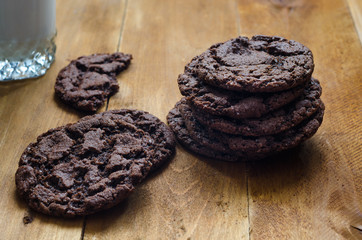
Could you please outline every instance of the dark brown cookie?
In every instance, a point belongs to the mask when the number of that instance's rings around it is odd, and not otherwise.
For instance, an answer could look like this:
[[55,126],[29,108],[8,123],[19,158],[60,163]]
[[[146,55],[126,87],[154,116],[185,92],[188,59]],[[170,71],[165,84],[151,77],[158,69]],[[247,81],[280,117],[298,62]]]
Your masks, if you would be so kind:
[[[274,135],[255,137],[249,137],[226,134],[207,128],[199,123],[193,116],[190,108],[186,103],[181,101],[176,104],[174,111],[178,111],[184,123],[182,128],[186,128],[187,135],[204,148],[217,151],[230,156],[236,156],[240,157],[240,160],[256,160],[296,146],[313,135],[319,127],[323,119],[324,107],[323,102],[316,113],[312,117],[305,120],[297,126],[281,133]],[[170,126],[175,131],[182,127],[177,128]],[[168,119],[169,124],[172,120]],[[198,153],[203,155],[203,152]],[[174,133],[178,136],[177,132]]]
[[95,54],[88,56],[82,56],[75,60],[71,61],[69,65],[62,69],[58,74],[55,85],[55,93],[62,101],[77,109],[88,112],[95,112],[102,106],[108,97],[114,94],[118,91],[119,87],[117,80],[115,76],[128,67],[132,58],[132,56],[128,54],[118,53],[112,54]]
[[169,125],[175,134],[176,137],[180,144],[182,144],[184,147],[197,154],[215,159],[226,161],[238,161],[239,157],[225,153],[219,152],[212,149],[208,147],[206,147],[195,141],[191,137],[187,129],[184,121],[178,108],[174,108],[167,114],[167,120]]
[[37,211],[50,215],[56,216],[71,217],[91,214],[116,205],[128,196],[139,182],[153,169],[171,157],[174,151],[175,143],[174,137],[167,126],[155,117],[146,112],[134,110],[114,110],[82,118],[76,123],[52,129],[38,137],[36,142],[29,145],[23,153],[19,162],[19,167],[16,173],[16,184],[18,193],[24,198],[30,207]]
[[193,116],[202,124],[214,129],[225,133],[248,136],[257,136],[272,135],[286,130],[297,125],[305,119],[309,118],[313,114],[320,108],[321,102],[320,98],[321,92],[321,87],[317,79],[312,79],[304,90],[304,94],[297,100],[275,111],[269,113],[258,118],[241,119],[239,120],[213,115],[203,112],[192,106],[192,100],[190,103],[193,112]]
[[254,36],[250,39],[246,37],[240,37],[221,43],[216,44],[212,46],[204,53],[192,60],[195,67],[192,70],[200,79],[212,85],[230,90],[256,92],[273,92],[286,90],[301,84],[310,79],[314,68],[313,57],[311,51],[306,47],[300,43],[280,37],[272,36]]
[[275,93],[257,93],[239,92],[221,89],[216,88],[206,84],[190,72],[193,67],[193,63],[190,63],[185,69],[185,73],[178,76],[178,83],[181,94],[185,96],[192,104],[196,108],[202,112],[206,112],[215,115],[224,116],[236,119],[255,118],[262,116],[262,115],[277,109],[291,102],[300,96],[303,92],[304,84],[289,90]]

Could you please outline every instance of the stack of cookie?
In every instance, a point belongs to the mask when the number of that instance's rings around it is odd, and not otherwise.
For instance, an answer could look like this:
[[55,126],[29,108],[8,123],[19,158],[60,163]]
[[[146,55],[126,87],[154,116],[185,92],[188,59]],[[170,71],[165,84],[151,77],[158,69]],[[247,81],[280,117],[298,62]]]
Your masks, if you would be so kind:
[[167,119],[179,142],[192,151],[199,154],[217,159],[232,161],[260,159],[273,154],[296,146],[313,135],[317,130],[322,122],[324,111],[324,105],[320,98],[321,92],[321,87],[318,81],[312,77],[314,66],[312,53],[308,48],[297,42],[279,37],[267,36],[255,36],[250,39],[246,37],[239,37],[226,42],[213,45],[207,51],[192,59],[178,79],[180,91],[184,96],[168,114]]

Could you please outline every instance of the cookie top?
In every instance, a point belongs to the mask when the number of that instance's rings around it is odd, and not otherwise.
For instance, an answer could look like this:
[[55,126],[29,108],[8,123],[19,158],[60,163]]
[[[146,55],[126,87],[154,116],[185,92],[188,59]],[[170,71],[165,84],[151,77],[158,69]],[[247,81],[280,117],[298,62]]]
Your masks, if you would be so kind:
[[261,92],[273,92],[286,90],[301,84],[310,79],[314,69],[313,56],[310,50],[302,44],[292,40],[288,40],[282,37],[257,35],[250,39],[246,37],[240,37],[221,43],[216,44],[212,46],[205,52],[192,60],[195,66],[192,70],[200,79],[212,85],[222,88],[238,91]]
[[214,115],[199,111],[200,110],[192,106],[192,100],[190,105],[194,116],[200,123],[214,129],[225,133],[248,136],[259,136],[275,134],[286,130],[297,125],[305,119],[309,117],[313,114],[320,108],[321,102],[320,98],[321,92],[321,87],[318,80],[312,78],[305,89],[303,95],[293,102],[275,111],[267,113],[259,118],[251,118],[238,120]]
[[184,147],[197,154],[219,160],[230,161],[234,162],[239,160],[238,156],[231,155],[227,153],[218,152],[208,147],[206,147],[194,140],[190,135],[186,127],[184,119],[182,117],[180,112],[178,108],[174,108],[170,110],[167,116],[167,120],[169,125],[175,134],[176,137],[180,144],[182,144]]
[[153,141],[154,149],[154,155],[151,161],[151,171],[154,171],[171,158],[175,152],[176,141],[173,133],[169,127],[163,122],[155,116],[147,112],[138,110],[120,109],[122,110],[113,110],[109,112],[117,114],[117,118],[125,121],[135,126],[141,130],[148,133],[152,137]]
[[[323,103],[314,115],[304,121],[295,127],[278,134],[258,137],[249,137],[237,135],[232,135],[216,131],[208,128],[201,124],[193,117],[192,112],[189,106],[182,102],[178,102],[175,107],[179,111],[188,134],[194,141],[205,148],[212,149],[233,156],[239,156],[240,160],[256,160],[296,146],[313,135],[317,130],[322,122],[324,111],[324,107]],[[176,135],[179,134],[175,132]]]
[[128,67],[132,58],[132,55],[118,52],[111,54],[91,54],[93,55],[79,57],[76,61],[76,66],[84,71],[89,71],[101,73],[115,76],[117,75]]
[[146,112],[134,110],[114,110],[82,118],[76,123],[52,129],[38,137],[36,142],[29,145],[21,156],[15,178],[18,193],[24,198],[30,207],[37,211],[50,215],[68,217],[87,215],[112,207],[127,197],[134,189],[136,185],[144,179],[151,169],[158,166],[172,156],[175,144],[172,134],[166,125],[155,117]]
[[128,54],[118,53],[112,54],[95,54],[88,56],[82,56],[75,60],[71,61],[69,65],[62,69],[58,74],[55,85],[55,93],[62,101],[77,109],[88,112],[95,112],[102,106],[108,97],[114,94],[118,91],[119,87],[116,76],[118,74],[129,66],[132,56]]
[[192,61],[188,66],[185,67],[185,73],[179,75],[178,80],[178,84],[181,94],[185,96],[188,101],[191,102],[194,107],[203,112],[206,112],[215,115],[224,116],[235,119],[256,118],[281,107],[291,102],[303,94],[304,84],[285,91],[274,93],[258,93],[238,92],[217,88],[204,83],[198,77],[191,73],[194,66]]

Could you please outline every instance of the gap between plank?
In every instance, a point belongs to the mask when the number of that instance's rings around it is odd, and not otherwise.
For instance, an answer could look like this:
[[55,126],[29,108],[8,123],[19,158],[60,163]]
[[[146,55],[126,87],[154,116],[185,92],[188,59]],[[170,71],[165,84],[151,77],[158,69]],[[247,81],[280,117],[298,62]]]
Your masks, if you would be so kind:
[[108,111],[109,103],[111,96],[110,96],[107,98],[106,109],[105,111]]
[[[119,52],[119,48],[120,48],[121,41],[123,34],[125,22],[126,16],[128,5],[128,0],[125,0],[125,5],[122,17],[122,21],[120,31],[120,33],[117,45],[116,51]],[[107,99],[106,107],[106,111],[108,111],[109,103],[111,97],[110,95]]]
[[249,189],[248,184],[249,186],[248,180],[249,182],[248,173],[248,164],[247,161],[245,165],[246,173],[245,171],[246,175],[246,183],[247,199],[247,206],[248,222],[248,240],[250,240],[250,232],[251,234],[250,227],[250,213],[249,208],[250,210],[249,199]]
[[83,224],[81,234],[80,240],[84,240],[85,231],[86,227],[86,219],[87,219],[85,215],[83,222]]
[[128,4],[128,0],[125,0],[125,5],[122,18],[122,22],[120,30],[120,33],[117,45],[117,53],[119,50],[123,34],[125,23],[126,16],[127,12]]
[[234,0],[234,3],[235,7],[234,5],[236,19],[237,23],[237,31],[239,37],[241,34],[241,30],[240,17],[239,13],[238,8],[237,0]]
[[355,226],[351,225],[350,226],[358,231],[362,234],[362,228],[358,227],[360,226]]

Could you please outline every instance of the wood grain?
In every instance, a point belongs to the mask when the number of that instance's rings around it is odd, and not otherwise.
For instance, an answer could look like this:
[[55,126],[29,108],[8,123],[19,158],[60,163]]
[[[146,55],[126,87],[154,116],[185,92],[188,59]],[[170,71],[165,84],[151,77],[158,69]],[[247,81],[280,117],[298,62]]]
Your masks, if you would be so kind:
[[[361,142],[362,54],[360,29],[360,2],[355,0],[208,0],[163,1],[159,0],[64,0],[57,2],[57,49],[56,60],[47,74],[39,79],[0,84],[0,151],[2,155],[0,174],[0,208],[2,212],[0,219],[0,240],[6,239],[361,239],[362,219],[362,147]],[[148,111],[165,121],[167,113],[181,97],[177,84],[177,76],[183,71],[184,65],[211,45],[241,35],[251,36],[256,34],[279,35],[302,42],[313,51],[316,66],[314,76],[320,80],[323,87],[322,98],[326,105],[325,119],[317,134],[299,147],[259,162],[249,163],[230,163],[214,161],[196,156],[177,146],[177,153],[171,162],[153,174],[125,201],[112,209],[85,218],[63,219],[49,217],[29,211],[24,203],[16,196],[14,178],[19,157],[27,145],[48,129],[78,120],[82,115],[61,103],[54,97],[53,87],[57,73],[73,58],[91,53],[120,51],[133,54],[134,59],[129,69],[119,75],[120,91],[109,99],[109,104],[100,110],[126,108],[135,108]],[[24,226],[23,217],[30,215],[34,217],[33,223]]]
[[[110,52],[115,51],[117,46],[121,27],[124,1],[114,0],[110,1],[92,0],[86,2],[80,0],[76,1],[57,1],[57,37],[56,41],[57,47],[56,59],[48,73],[39,79],[5,83],[0,85],[0,94],[1,98],[0,113],[0,152],[2,153],[0,173],[1,190],[0,197],[1,216],[0,221],[0,239],[80,239],[83,223],[83,218],[68,220],[49,217],[29,211],[24,203],[16,196],[14,176],[21,153],[29,143],[35,141],[37,136],[51,128],[71,122],[75,122],[80,116],[76,111],[72,110],[61,103],[54,97],[54,87],[55,79],[59,70],[69,63],[69,60],[85,54],[97,52]],[[23,217],[30,214],[34,217],[34,221],[27,225],[23,225]],[[108,24],[103,26],[104,21]]]
[[361,208],[362,204],[361,137],[361,97],[362,51],[346,2],[338,0],[312,1],[270,1],[260,0],[256,1],[238,0],[238,6],[240,17],[241,34],[249,35],[260,34],[279,35],[302,42],[312,50],[316,64],[314,75],[321,82],[323,89],[322,98],[326,105],[325,120],[315,136],[296,150],[271,158],[273,161],[248,164],[248,181],[250,200],[250,209],[251,239],[265,239],[273,236],[273,239],[315,239],[317,235],[327,239],[356,239],[361,235],[354,226],[362,226]]

